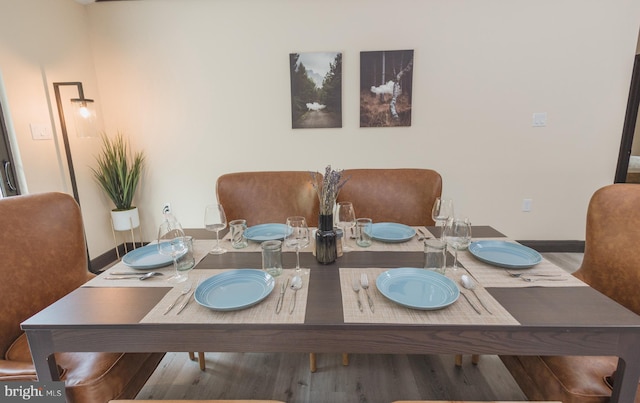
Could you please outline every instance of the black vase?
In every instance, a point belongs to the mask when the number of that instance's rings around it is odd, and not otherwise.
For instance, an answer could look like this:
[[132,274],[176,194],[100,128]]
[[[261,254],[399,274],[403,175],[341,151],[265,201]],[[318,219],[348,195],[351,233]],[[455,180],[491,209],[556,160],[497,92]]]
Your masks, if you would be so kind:
[[318,232],[317,230],[315,239],[316,245],[316,258],[319,263],[324,264],[330,264],[336,261],[337,255],[337,235],[333,225],[333,214],[325,215],[320,214],[319,217]]

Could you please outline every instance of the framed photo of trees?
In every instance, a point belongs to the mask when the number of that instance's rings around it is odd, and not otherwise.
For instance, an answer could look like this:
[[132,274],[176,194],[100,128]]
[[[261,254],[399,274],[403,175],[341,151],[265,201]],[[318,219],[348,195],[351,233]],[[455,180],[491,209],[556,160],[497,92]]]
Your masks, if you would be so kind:
[[361,52],[360,57],[360,127],[386,127],[411,126],[412,98],[413,50],[397,50],[395,51],[373,51]]
[[342,128],[342,54],[338,52],[311,52],[307,53],[290,53],[291,100],[292,122],[292,128]]

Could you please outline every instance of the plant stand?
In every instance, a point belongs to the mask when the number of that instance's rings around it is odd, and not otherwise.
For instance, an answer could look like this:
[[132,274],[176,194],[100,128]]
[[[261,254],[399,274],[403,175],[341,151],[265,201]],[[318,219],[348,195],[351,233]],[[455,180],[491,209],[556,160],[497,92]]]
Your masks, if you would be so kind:
[[125,254],[128,253],[127,240],[126,232],[130,232],[134,251],[136,249],[136,245],[134,229],[138,228],[138,233],[141,247],[143,243],[141,226],[138,214],[137,208],[125,211],[111,211],[111,225],[115,248],[118,260],[121,259],[118,246],[116,232],[123,232]]

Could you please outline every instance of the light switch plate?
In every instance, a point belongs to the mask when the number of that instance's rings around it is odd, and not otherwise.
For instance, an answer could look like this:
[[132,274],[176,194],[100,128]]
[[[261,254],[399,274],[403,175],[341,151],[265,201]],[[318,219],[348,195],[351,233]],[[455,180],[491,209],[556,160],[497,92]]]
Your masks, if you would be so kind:
[[53,138],[52,135],[51,131],[49,130],[47,125],[41,124],[31,123],[30,126],[31,133],[34,140],[49,140]]

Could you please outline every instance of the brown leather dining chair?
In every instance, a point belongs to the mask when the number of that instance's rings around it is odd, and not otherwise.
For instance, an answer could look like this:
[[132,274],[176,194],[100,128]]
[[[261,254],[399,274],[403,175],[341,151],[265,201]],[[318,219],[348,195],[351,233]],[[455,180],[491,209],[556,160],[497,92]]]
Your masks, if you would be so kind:
[[436,198],[441,196],[442,188],[442,178],[438,172],[428,169],[408,169],[348,169],[343,171],[343,177],[348,179],[338,195],[337,202],[346,201],[352,202],[357,217],[365,217],[370,218],[375,222],[393,222],[413,226],[426,226],[435,224],[431,216],[431,210]]
[[[393,222],[413,226],[434,226],[431,211],[436,198],[441,196],[442,190],[442,177],[436,170],[424,169],[398,168],[400,169],[345,169],[342,177],[349,178],[339,194],[337,201],[348,201],[352,202],[357,217],[365,217],[370,218],[375,222]],[[462,355],[456,355],[455,362],[458,367],[462,364]],[[472,363],[477,364],[479,360],[479,355],[472,355]],[[343,363],[348,363],[348,358],[343,356]],[[312,357],[312,362],[316,361],[316,357]]]
[[228,221],[236,219],[246,219],[248,226],[264,223],[285,223],[288,216],[301,216],[305,217],[309,226],[316,227],[318,222],[319,208],[319,202],[317,194],[312,185],[310,172],[304,171],[266,171],[264,172],[240,172],[224,174],[217,179],[216,190],[218,201],[223,207]]
[[[596,191],[591,198],[587,209],[585,247],[583,260],[581,265],[574,275],[594,288],[637,314],[640,314],[640,293],[637,286],[640,282],[640,249],[638,245],[640,238],[640,184],[615,184],[606,186]],[[614,372],[617,366],[617,358],[602,356],[593,357],[581,356],[499,356],[529,400],[559,400],[565,403],[608,403],[611,395],[611,384],[616,381]],[[636,395],[635,403],[640,403],[640,386]]]
[[[0,294],[3,300],[0,310],[0,354],[0,381],[37,381],[25,332],[21,332],[20,323],[79,287],[93,276],[88,270],[83,223],[78,205],[71,196],[61,193],[44,193],[39,194],[11,197],[0,200],[0,215],[2,222],[0,233],[0,255],[2,259],[0,266]],[[105,403],[113,399],[135,397],[163,357],[164,353],[55,353],[61,380],[65,382],[67,398],[71,403]]]
[[[235,219],[245,219],[248,226],[266,223],[285,223],[288,216],[304,216],[310,228],[318,225],[319,201],[317,194],[312,185],[312,173],[305,171],[258,171],[256,172],[238,172],[221,175],[216,182],[216,190],[218,202],[222,205],[228,222]],[[205,369],[204,353],[198,352],[198,358],[201,370]],[[194,360],[195,356],[190,352],[189,357]]]

